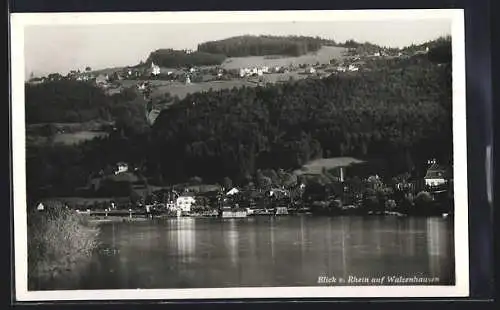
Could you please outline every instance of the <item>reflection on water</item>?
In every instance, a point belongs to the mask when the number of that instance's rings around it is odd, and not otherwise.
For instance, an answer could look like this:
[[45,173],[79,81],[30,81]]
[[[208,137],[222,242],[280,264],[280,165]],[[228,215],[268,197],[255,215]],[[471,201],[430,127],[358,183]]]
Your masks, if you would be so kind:
[[170,222],[175,226],[175,230],[174,230],[177,235],[177,248],[180,259],[184,262],[192,261],[194,257],[195,251],[195,240],[196,236],[195,231],[195,226],[196,220],[193,218],[181,218],[175,221]]
[[454,284],[454,271],[453,220],[438,218],[354,217],[326,217],[291,216],[287,217],[266,217],[235,219],[206,219],[186,218],[130,223],[104,223],[101,227],[102,248],[113,249],[106,252],[98,251],[86,267],[70,271],[62,278],[75,280],[69,281],[60,279],[39,283],[39,289],[117,289],[146,288],[194,288],[240,286],[317,286],[318,276],[381,276],[396,275],[438,277],[442,285]]
[[232,265],[236,265],[238,261],[238,232],[236,224],[236,219],[229,219],[229,227],[225,232],[223,237],[226,242],[229,252]]

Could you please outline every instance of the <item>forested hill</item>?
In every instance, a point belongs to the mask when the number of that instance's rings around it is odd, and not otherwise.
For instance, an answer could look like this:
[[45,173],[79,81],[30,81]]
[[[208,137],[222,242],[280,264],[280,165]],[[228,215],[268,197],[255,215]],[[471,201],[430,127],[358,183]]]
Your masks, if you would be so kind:
[[335,42],[317,37],[293,36],[256,36],[247,35],[234,37],[227,39],[202,43],[198,45],[198,51],[202,52],[218,54],[223,54],[229,57],[261,56],[270,55],[277,55],[298,56],[319,50],[324,45],[334,45]]
[[49,123],[76,123],[92,121],[117,121],[125,123],[134,124],[142,121],[143,115],[143,107],[144,103],[142,97],[138,96],[133,89],[126,89],[121,93],[108,96],[101,89],[90,83],[70,80],[60,80],[56,81],[51,81],[39,84],[25,84],[25,100],[26,124]]
[[185,51],[169,49],[159,49],[151,52],[146,62],[148,64],[152,62],[160,66],[165,67],[174,68],[178,67],[195,66],[214,65],[218,65],[222,63],[226,58],[225,54],[219,53],[211,53],[202,51],[198,51],[190,53]]
[[[149,163],[153,163],[154,169],[173,181],[196,175],[208,178],[220,179],[225,176],[240,177],[253,173],[255,169],[270,167],[295,168],[316,157],[347,155],[374,158],[385,158],[395,170],[408,171],[415,161],[422,161],[432,156],[443,162],[451,160],[452,142],[451,110],[452,100],[451,66],[431,62],[425,56],[404,60],[404,66],[392,60],[391,64],[375,71],[350,75],[337,75],[321,80],[304,80],[293,83],[263,88],[243,88],[190,95],[173,109],[163,111],[154,124]],[[159,156],[161,150],[169,150]]]

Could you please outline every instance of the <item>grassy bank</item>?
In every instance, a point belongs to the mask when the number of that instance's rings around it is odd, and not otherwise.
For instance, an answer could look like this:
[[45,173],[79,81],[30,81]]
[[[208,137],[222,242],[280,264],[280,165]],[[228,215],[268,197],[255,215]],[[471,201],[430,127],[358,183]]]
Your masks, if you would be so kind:
[[70,271],[77,266],[85,263],[90,257],[93,251],[98,246],[98,228],[89,223],[84,216],[76,214],[74,211],[64,208],[62,204],[55,203],[51,204],[46,204],[46,210],[39,212],[31,212],[28,216],[28,268],[29,286],[33,287],[39,281],[46,281],[59,275],[64,271]]

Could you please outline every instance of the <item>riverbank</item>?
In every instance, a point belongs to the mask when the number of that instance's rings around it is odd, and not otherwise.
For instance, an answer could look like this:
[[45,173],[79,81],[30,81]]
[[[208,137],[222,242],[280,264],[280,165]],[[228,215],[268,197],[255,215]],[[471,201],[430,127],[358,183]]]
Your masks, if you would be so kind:
[[94,253],[91,264],[70,270],[56,280],[38,283],[38,290],[58,289],[85,290],[126,289],[190,289],[194,287],[243,287],[258,286],[263,287],[318,286],[318,277],[328,271],[329,275],[345,274],[381,276],[399,274],[411,276],[416,269],[420,276],[437,277],[441,280],[435,285],[454,285],[454,221],[437,217],[344,216],[289,216],[285,217],[252,217],[237,219],[214,218],[210,219],[185,217],[134,223],[103,224],[100,228],[101,245]]
[[154,217],[140,216],[92,216],[83,214],[89,224],[97,225],[103,223],[122,223],[145,222],[153,220],[172,219],[184,219],[188,218],[199,219],[209,219],[232,218],[252,218],[275,217],[298,217],[302,216],[323,217],[343,217],[347,216],[358,217],[398,217],[402,218],[407,217],[434,217],[453,218],[453,213],[440,213],[423,215],[421,214],[408,214],[390,211],[380,212],[373,212],[371,211],[367,213],[356,213],[350,214],[330,213],[326,212],[322,213],[316,213],[308,212],[281,214],[251,214],[246,216],[234,217],[228,217],[209,215],[195,215],[197,214],[180,216],[170,215],[155,215]]
[[33,212],[28,215],[28,287],[32,287],[39,281],[46,279],[56,278],[65,272],[73,269],[80,265],[84,265],[90,258],[94,249],[98,246],[99,228],[93,225],[84,217],[60,205],[56,205],[44,212]]

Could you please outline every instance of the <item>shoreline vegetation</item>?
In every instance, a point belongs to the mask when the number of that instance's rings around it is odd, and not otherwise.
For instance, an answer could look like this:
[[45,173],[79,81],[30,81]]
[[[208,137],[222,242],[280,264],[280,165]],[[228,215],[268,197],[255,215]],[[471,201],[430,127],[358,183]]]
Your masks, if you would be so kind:
[[80,265],[85,264],[90,258],[94,250],[98,247],[99,243],[98,239],[99,229],[85,217],[80,215],[72,210],[66,208],[62,203],[55,201],[51,203],[47,203],[47,210],[43,212],[30,212],[27,217],[28,223],[28,288],[36,287],[37,281],[45,281],[45,280],[58,277],[64,271],[73,269]]

